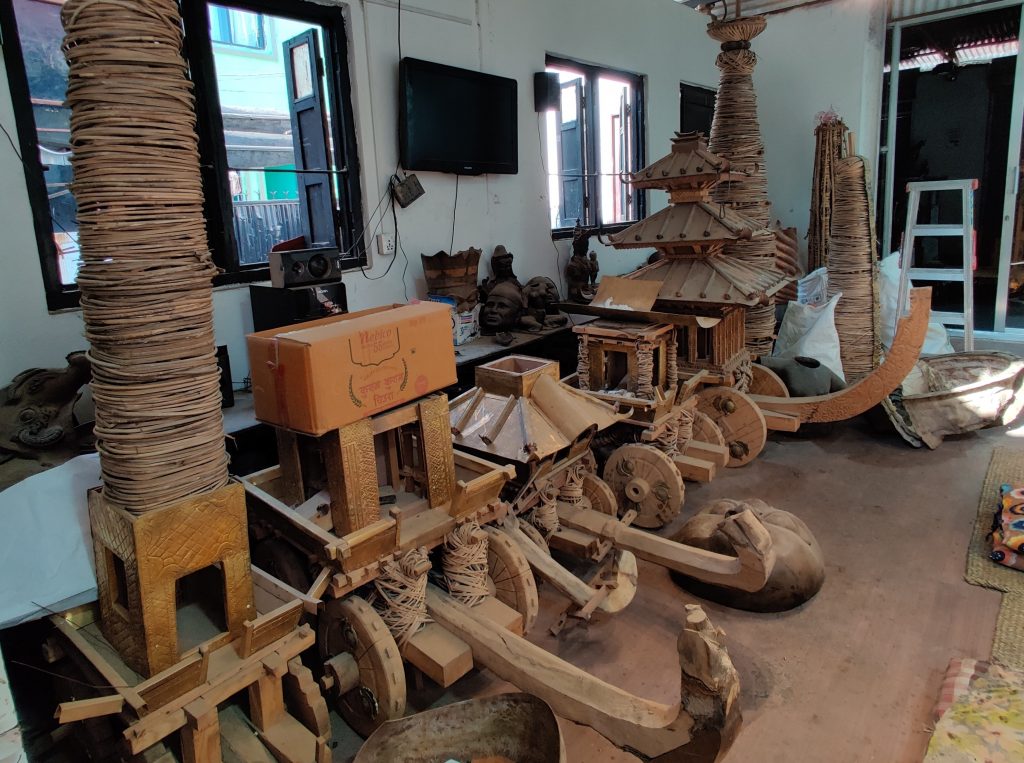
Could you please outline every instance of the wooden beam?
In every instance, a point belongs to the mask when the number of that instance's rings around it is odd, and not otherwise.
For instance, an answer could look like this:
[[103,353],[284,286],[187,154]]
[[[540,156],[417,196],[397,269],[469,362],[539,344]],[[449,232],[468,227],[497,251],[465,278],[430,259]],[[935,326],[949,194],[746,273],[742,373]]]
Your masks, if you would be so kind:
[[98,652],[95,647],[79,633],[77,629],[59,615],[52,615],[50,620],[60,632],[72,645],[97,671],[108,685],[122,696],[127,704],[140,715],[145,714],[146,710],[146,703],[133,687],[127,686],[129,680]]
[[120,713],[124,705],[124,697],[118,694],[65,702],[59,704],[54,716],[60,724],[68,723]]
[[429,623],[417,631],[400,649],[402,658],[443,688],[447,688],[473,668],[473,656],[470,647],[458,637],[435,623]]
[[714,479],[717,467],[716,463],[687,455],[676,454],[671,458],[681,476],[685,480],[702,483],[708,483]]
[[725,468],[728,464],[730,457],[729,451],[727,447],[715,444],[691,440],[684,452],[685,455],[714,463],[718,468]]

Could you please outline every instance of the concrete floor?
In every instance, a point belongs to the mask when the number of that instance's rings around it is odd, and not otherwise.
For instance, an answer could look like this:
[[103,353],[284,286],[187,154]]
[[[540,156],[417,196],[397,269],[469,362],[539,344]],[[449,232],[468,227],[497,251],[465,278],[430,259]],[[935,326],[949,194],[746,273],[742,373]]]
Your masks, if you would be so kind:
[[[688,484],[683,515],[666,533],[710,499],[756,497],[800,515],[815,534],[828,559],[827,581],[817,597],[799,610],[777,615],[751,614],[704,603],[714,623],[726,630],[726,642],[741,679],[744,725],[725,759],[727,763],[884,762],[921,761],[930,736],[930,716],[948,660],[955,655],[988,659],[1001,594],[963,582],[965,556],[984,474],[994,444],[1023,443],[999,429],[946,441],[937,451],[915,450],[896,439],[877,435],[860,419],[813,440],[776,436],[756,461],[702,486]],[[675,643],[687,603],[698,601],[674,585],[664,570],[641,561],[639,591],[631,606],[618,616],[554,639],[546,631],[564,604],[549,588],[541,591],[541,614],[530,639],[601,678],[642,696],[668,703],[678,699],[679,677]],[[448,692],[426,690],[412,696],[410,710],[515,689],[487,673],[474,671]],[[635,761],[586,727],[562,722],[569,762]],[[340,720],[337,724],[335,760],[349,760],[359,742]]]

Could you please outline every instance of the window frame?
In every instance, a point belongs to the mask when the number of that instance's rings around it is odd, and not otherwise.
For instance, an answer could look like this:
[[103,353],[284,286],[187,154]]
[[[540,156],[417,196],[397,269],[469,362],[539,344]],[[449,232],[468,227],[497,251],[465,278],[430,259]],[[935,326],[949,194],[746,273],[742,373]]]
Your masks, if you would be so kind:
[[[185,37],[183,51],[195,88],[198,139],[208,244],[216,264],[224,271],[213,279],[214,287],[270,280],[269,263],[239,265],[235,239],[227,157],[214,59],[214,43],[209,31],[208,0],[193,2],[180,2]],[[360,172],[348,58],[347,28],[342,7],[311,2],[290,3],[285,0],[223,0],[230,7],[266,15],[279,15],[320,25],[325,80],[332,107],[329,122],[333,140],[334,165],[340,174],[338,185],[343,198],[335,223],[339,236],[339,251],[351,253],[342,262],[343,271],[367,266],[369,253],[364,239],[356,240],[362,227],[362,206]],[[12,0],[0,0],[0,35],[14,115],[16,138],[22,161],[48,310],[54,312],[79,308],[80,294],[77,284],[61,283],[49,204],[27,74]]]
[[231,10],[245,10],[225,7],[220,7],[225,13],[222,22],[226,27],[231,40],[218,40],[211,37],[211,41],[216,45],[221,45],[231,48],[235,48],[243,52],[262,53],[268,51],[270,42],[266,33],[265,14],[258,12],[246,11],[258,17],[258,36],[256,45],[251,45],[234,41]]
[[[550,53],[545,56],[545,68],[554,67],[580,73],[583,77],[583,158],[585,178],[584,215],[587,219],[581,220],[581,229],[592,234],[606,234],[620,232],[646,217],[648,199],[646,190],[630,189],[634,200],[635,220],[617,223],[603,224],[599,221],[600,193],[599,176],[590,169],[600,166],[598,155],[600,141],[593,138],[600,135],[598,119],[600,110],[597,82],[602,75],[623,79],[629,83],[634,94],[633,108],[635,117],[631,120],[631,139],[635,148],[635,171],[642,169],[646,164],[646,76],[612,67],[588,63]],[[572,238],[575,230],[575,224],[551,229],[551,237],[555,240]]]

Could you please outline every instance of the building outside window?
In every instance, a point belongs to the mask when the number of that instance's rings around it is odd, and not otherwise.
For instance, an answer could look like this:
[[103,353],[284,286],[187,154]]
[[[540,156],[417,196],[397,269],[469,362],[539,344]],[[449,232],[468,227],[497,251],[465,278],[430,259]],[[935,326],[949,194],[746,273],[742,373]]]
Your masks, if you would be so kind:
[[547,113],[547,157],[551,227],[556,237],[570,235],[577,222],[587,228],[613,231],[642,218],[645,213],[646,195],[629,187],[625,176],[642,168],[644,161],[644,135],[643,78],[639,75],[548,56],[546,70],[558,74],[561,91],[560,110]]
[[[366,264],[365,251],[354,244],[361,224],[358,169],[342,16],[338,8],[311,3],[289,3],[282,0],[246,0],[235,4],[187,3],[183,6],[185,53],[196,87],[199,138],[209,242],[216,262],[224,271],[217,284],[267,279],[268,252],[275,243],[303,236],[308,247],[337,247],[347,268]],[[26,172],[49,309],[77,306],[76,280],[80,256],[75,204],[71,187],[69,111],[63,104],[67,83],[67,67],[61,52],[60,2],[53,0],[0,0],[0,30],[17,123],[16,137]]]

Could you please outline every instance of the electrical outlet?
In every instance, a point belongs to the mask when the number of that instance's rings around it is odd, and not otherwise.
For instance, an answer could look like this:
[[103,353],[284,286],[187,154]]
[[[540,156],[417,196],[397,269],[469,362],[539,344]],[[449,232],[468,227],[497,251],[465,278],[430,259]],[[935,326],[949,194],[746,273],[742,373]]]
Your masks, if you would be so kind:
[[394,234],[386,233],[381,233],[376,237],[377,249],[378,254],[384,256],[393,256],[396,250],[395,243],[395,238]]

